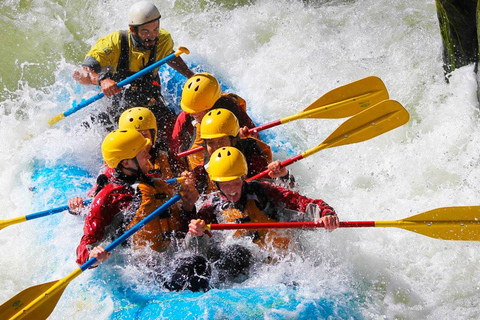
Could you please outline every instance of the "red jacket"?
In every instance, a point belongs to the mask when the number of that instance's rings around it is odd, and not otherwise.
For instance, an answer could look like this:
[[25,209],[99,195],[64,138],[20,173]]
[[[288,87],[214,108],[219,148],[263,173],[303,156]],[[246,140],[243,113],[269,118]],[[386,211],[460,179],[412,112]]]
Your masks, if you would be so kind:
[[112,177],[106,185],[99,191],[91,205],[84,224],[84,232],[79,245],[76,250],[77,256],[77,264],[82,265],[88,260],[89,250],[108,238],[112,236],[112,240],[123,233],[125,227],[123,219],[123,213],[130,209],[135,193],[135,191],[131,184],[117,178]]
[[225,198],[220,192],[210,196],[208,201],[202,206],[198,212],[198,217],[206,221],[207,224],[212,223],[219,223],[217,218],[225,208],[236,208],[243,212],[247,205],[248,200],[255,200],[257,207],[268,217],[277,221],[281,219],[280,216],[285,209],[305,213],[306,209],[309,204],[315,204],[319,207],[321,217],[328,215],[336,215],[335,210],[321,199],[312,199],[301,195],[297,193],[265,181],[252,181],[250,182],[244,182],[241,199],[237,203],[232,203]]

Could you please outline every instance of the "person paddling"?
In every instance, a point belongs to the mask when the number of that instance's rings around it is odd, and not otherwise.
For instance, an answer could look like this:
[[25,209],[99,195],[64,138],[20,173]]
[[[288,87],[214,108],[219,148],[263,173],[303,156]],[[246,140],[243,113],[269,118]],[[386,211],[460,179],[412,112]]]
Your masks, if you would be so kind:
[[[137,80],[127,87],[117,88],[117,83],[172,53],[173,49],[173,41],[169,32],[159,27],[161,15],[157,7],[149,1],[141,1],[132,5],[128,12],[128,18],[129,30],[113,32],[99,39],[92,49],[88,52],[82,66],[83,70],[76,70],[73,74],[73,78],[81,84],[90,85],[99,85],[105,96],[112,97],[112,105],[107,108],[107,112],[99,115],[100,121],[108,128],[118,121],[118,118],[123,111],[132,106],[145,106],[153,111],[157,119],[161,138],[169,142],[175,120],[175,115],[165,104],[161,91],[160,80],[157,69]],[[179,56],[167,64],[189,79],[195,73],[190,70],[181,57]]]
[[[205,235],[205,225],[212,223],[276,222],[281,221],[314,221],[324,224],[326,230],[333,230],[339,227],[339,220],[334,209],[322,200],[308,198],[297,193],[265,181],[245,181],[248,169],[245,157],[238,149],[231,147],[224,147],[217,150],[212,154],[208,171],[211,180],[215,182],[219,191],[210,195],[207,201],[202,205],[197,214],[198,219],[192,219],[189,225],[189,236],[198,237],[200,242],[205,246],[207,251],[216,250],[224,239],[217,233],[210,238]],[[240,231],[236,232],[236,236],[247,237],[262,248],[269,248],[283,251],[288,249],[290,242],[288,232],[275,230],[254,230],[246,232]],[[236,261],[238,260],[242,267],[241,273],[245,273],[247,268],[243,260],[231,259],[229,263],[224,264],[231,270],[239,270],[235,266]]]
[[203,163],[192,170],[196,179],[196,186],[200,193],[207,192],[208,189],[213,190],[213,186],[208,177],[207,170],[210,157],[217,149],[224,147],[232,146],[240,150],[246,159],[248,168],[247,178],[255,175],[267,169],[270,169],[269,178],[281,178],[283,182],[291,181],[293,185],[294,180],[285,167],[281,167],[279,160],[272,162],[272,154],[269,146],[262,141],[252,137],[245,137],[248,130],[247,126],[241,129],[237,118],[231,111],[221,108],[211,110],[203,117],[200,128],[202,138],[204,142],[204,159]]
[[[200,136],[200,125],[204,116],[209,110],[219,108],[227,109],[235,114],[239,122],[241,127],[252,128],[256,126],[247,113],[245,100],[233,93],[226,93],[222,94],[220,85],[218,81],[212,74],[203,72],[195,75],[187,80],[183,88],[181,102],[182,111],[178,116],[175,123],[170,146],[171,152],[174,154],[203,145],[203,141]],[[187,156],[187,163],[190,170],[203,163],[203,154],[201,151]],[[254,137],[258,137],[257,133]]]
[[[151,158],[152,167],[147,174],[152,177],[164,180],[171,179],[180,176],[186,169],[181,162],[177,161],[175,157],[171,157],[165,149],[167,147],[165,141],[158,137],[157,121],[152,111],[144,107],[137,107],[126,110],[120,117],[118,125],[120,130],[129,129],[133,129],[138,131],[152,142],[147,148]],[[83,197],[75,197],[68,200],[69,212],[72,214],[77,215],[81,213],[84,207],[83,201]],[[97,185],[102,184],[111,177],[115,170],[111,168],[107,167],[101,175],[97,179]],[[96,186],[88,193],[87,197],[93,197],[95,191],[97,187]]]
[[143,137],[138,131],[131,129],[127,130],[115,130],[106,136],[102,144],[102,154],[106,165],[114,170],[113,174],[102,184],[97,185],[95,195],[84,223],[83,235],[77,249],[77,263],[81,265],[94,256],[100,263],[106,260],[110,255],[104,248],[102,244],[121,235],[125,229],[124,213],[132,210],[132,203],[134,199],[135,191],[133,184],[138,182],[143,172],[147,172],[152,167],[149,161],[150,157],[147,148],[150,144],[150,140]]
[[151,140],[152,143],[149,152],[152,158],[153,169],[148,173],[151,175],[155,175],[155,177],[165,180],[176,177],[186,170],[186,168],[183,163],[179,161],[170,153],[168,142],[158,135],[158,130],[156,118],[154,114],[150,109],[143,107],[134,107],[123,112],[119,119],[118,126],[119,129],[136,129],[145,137]]

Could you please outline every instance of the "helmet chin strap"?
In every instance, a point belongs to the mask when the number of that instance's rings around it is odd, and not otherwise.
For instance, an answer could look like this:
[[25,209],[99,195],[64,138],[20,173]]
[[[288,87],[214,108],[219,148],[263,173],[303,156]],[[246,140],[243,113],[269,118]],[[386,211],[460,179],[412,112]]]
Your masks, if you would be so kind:
[[130,168],[124,166],[120,163],[117,168],[133,173],[131,176],[130,174],[130,176],[138,178],[143,174],[142,169],[141,171],[139,163],[136,157],[132,159],[131,159],[135,164],[137,168],[136,169]]

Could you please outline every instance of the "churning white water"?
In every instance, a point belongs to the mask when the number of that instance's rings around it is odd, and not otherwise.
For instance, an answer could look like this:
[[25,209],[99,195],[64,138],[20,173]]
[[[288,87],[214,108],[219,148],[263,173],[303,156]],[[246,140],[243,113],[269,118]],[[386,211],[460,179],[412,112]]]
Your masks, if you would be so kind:
[[[165,0],[156,2],[162,13],[161,26],[171,32],[176,45],[188,46],[192,53],[184,58],[221,78],[229,87],[247,100],[249,111],[258,125],[299,112],[329,90],[370,75],[379,76],[384,82],[392,99],[399,101],[410,112],[411,120],[406,125],[366,142],[324,150],[291,166],[302,194],[323,199],[336,209],[341,220],[395,220],[440,207],[478,204],[480,189],[480,134],[475,75],[472,65],[453,72],[448,85],[444,79],[441,55],[441,42],[434,1],[424,0],[303,1],[270,0],[238,1]],[[58,193],[56,186],[50,185],[40,192],[32,192],[32,175],[36,166],[75,165],[88,171],[90,176],[71,183],[92,183],[101,165],[100,144],[105,133],[99,129],[84,130],[80,125],[90,111],[104,103],[99,102],[49,128],[47,122],[53,116],[68,109],[74,101],[94,95],[96,88],[80,88],[69,76],[99,36],[126,27],[126,12],[132,1],[122,0],[87,1],[51,0],[15,1],[5,0],[0,3],[1,48],[0,61],[2,87],[0,107],[0,199],[2,203],[0,219],[9,219],[66,203],[49,201]],[[478,246],[477,242],[457,242],[432,239],[412,232],[390,228],[340,229],[329,234],[320,230],[302,234],[304,245],[303,260],[295,255],[283,264],[263,267],[239,288],[294,282],[299,286],[297,300],[335,297],[341,306],[353,301],[358,312],[354,317],[369,319],[475,319],[480,317]],[[75,269],[75,250],[82,233],[82,219],[65,213],[8,227],[0,231],[0,302],[6,301],[24,288],[64,277]],[[52,315],[52,319],[107,319],[115,308],[105,276],[101,282],[94,274],[108,269],[88,270],[68,286]],[[278,151],[277,158],[284,159],[286,149],[299,153],[319,144],[345,120],[301,120],[268,130],[278,138],[271,142]],[[265,310],[264,317],[270,319],[294,319],[297,312],[278,310]],[[210,292],[198,298],[208,305]],[[134,282],[135,272],[122,271]],[[76,194],[74,186],[64,199]],[[332,313],[331,318],[342,318],[340,313]],[[216,314],[208,313],[204,318],[214,318]],[[219,312],[217,318],[230,316]]]

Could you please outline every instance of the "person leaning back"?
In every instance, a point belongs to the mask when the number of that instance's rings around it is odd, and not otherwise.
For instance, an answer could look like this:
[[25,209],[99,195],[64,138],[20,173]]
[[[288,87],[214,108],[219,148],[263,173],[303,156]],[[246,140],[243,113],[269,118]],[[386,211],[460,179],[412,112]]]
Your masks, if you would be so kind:
[[[169,32],[164,29],[160,28],[160,22],[161,14],[155,5],[147,1],[140,1],[131,6],[128,13],[129,31],[117,31],[100,38],[87,54],[82,66],[84,70],[78,70],[73,73],[73,78],[81,84],[90,85],[99,85],[105,96],[112,97],[112,106],[107,109],[109,114],[103,114],[99,116],[99,121],[106,125],[110,125],[117,122],[121,113],[129,107],[138,106],[147,106],[153,111],[159,124],[159,130],[163,139],[169,142],[175,119],[174,113],[166,107],[161,92],[160,80],[157,69],[135,81],[127,88],[118,88],[117,83],[172,53],[173,49],[173,41]],[[188,78],[192,77],[195,73],[190,70],[181,57],[177,57],[167,64]]]

